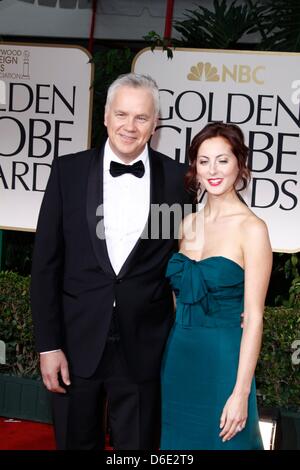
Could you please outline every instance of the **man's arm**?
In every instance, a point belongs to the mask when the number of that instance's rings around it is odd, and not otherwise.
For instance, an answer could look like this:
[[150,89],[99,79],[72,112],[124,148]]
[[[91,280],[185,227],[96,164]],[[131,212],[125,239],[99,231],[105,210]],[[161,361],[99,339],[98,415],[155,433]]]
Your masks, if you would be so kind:
[[63,270],[64,250],[62,220],[62,202],[58,159],[54,159],[50,176],[40,211],[34,247],[32,270],[31,295],[31,303],[37,350],[41,352],[56,351],[41,356],[41,371],[45,385],[52,391],[65,391],[59,386],[58,379],[59,372],[65,384],[68,384],[67,362],[63,352],[59,351],[62,347],[62,338],[61,299]]

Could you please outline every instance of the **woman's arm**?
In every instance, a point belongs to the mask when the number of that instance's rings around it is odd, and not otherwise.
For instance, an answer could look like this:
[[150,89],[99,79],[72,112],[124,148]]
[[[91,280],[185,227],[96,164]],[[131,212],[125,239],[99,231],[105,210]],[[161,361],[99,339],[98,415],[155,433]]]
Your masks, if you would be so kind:
[[257,362],[261,346],[261,342],[263,327],[263,320],[264,304],[270,277],[272,265],[272,252],[267,228],[264,222],[256,217],[251,217],[244,224],[242,228],[242,236],[241,243],[244,256],[245,284],[243,331],[240,349],[239,362],[236,382],[233,391],[226,404],[223,411],[220,424],[223,429],[220,435],[224,440],[230,439],[240,430],[245,426],[247,418],[248,402],[248,397],[251,389],[251,385]]

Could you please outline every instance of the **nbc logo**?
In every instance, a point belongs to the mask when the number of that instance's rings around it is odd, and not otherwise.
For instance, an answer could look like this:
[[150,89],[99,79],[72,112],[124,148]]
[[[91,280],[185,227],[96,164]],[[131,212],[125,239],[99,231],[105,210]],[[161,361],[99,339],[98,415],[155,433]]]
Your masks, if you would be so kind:
[[205,81],[219,81],[220,77],[217,72],[217,67],[213,66],[209,62],[203,63],[204,62],[200,62],[194,66],[191,67],[190,72],[187,77],[189,80],[200,81],[202,80],[203,74],[204,74]]
[[225,82],[229,80],[239,83],[248,83],[252,81],[260,85],[264,83],[261,77],[261,73],[265,70],[265,66],[257,66],[252,68],[248,65],[240,65],[235,64],[230,68],[223,64],[220,68],[220,70],[209,62],[200,62],[195,65],[191,66],[190,71],[187,76],[187,80],[197,81],[220,82]]

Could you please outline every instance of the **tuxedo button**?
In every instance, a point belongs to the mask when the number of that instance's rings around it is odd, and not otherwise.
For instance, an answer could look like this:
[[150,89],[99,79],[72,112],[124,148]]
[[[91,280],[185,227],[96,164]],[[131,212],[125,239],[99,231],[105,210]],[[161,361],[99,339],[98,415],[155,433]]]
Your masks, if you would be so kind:
[[116,283],[119,284],[124,281],[122,279],[118,279],[117,278]]

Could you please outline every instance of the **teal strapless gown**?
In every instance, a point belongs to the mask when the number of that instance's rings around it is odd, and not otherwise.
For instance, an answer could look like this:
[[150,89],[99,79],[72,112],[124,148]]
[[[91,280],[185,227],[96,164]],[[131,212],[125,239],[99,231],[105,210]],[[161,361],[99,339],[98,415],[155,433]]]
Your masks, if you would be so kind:
[[248,405],[248,416],[246,427],[230,440],[223,443],[219,435],[220,431],[219,424],[223,408],[233,389],[236,379],[242,330],[240,326],[244,299],[244,271],[236,262],[221,256],[212,257],[199,261],[194,261],[180,253],[175,253],[170,260],[166,271],[177,299],[176,319],[167,343],[162,364],[162,426],[161,449],[179,450],[263,450],[262,440],[259,430],[255,383],[253,379]]

